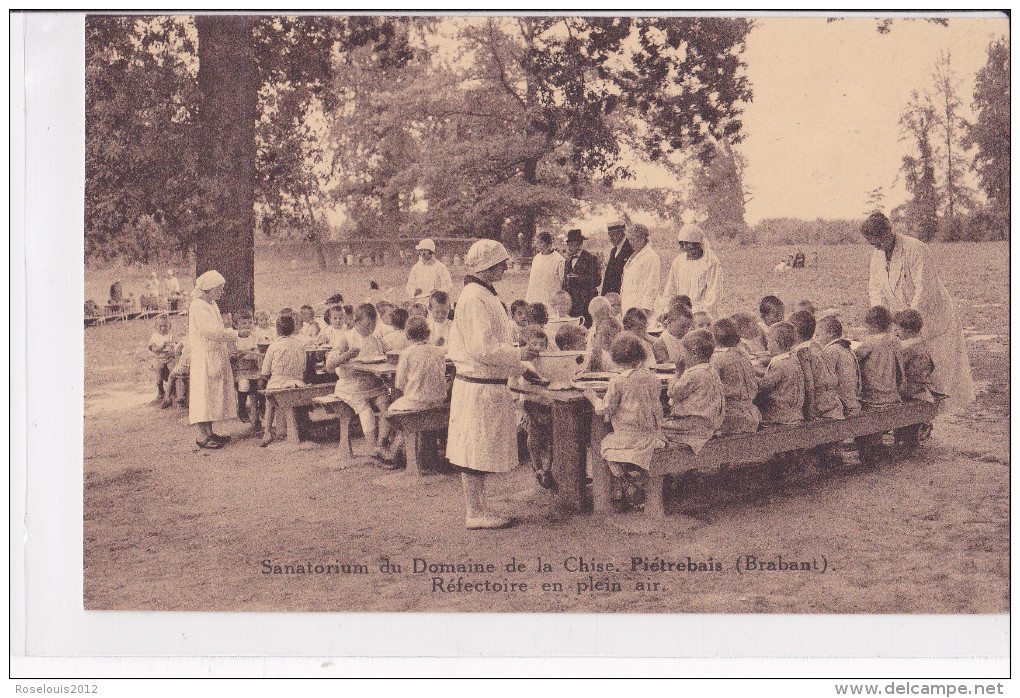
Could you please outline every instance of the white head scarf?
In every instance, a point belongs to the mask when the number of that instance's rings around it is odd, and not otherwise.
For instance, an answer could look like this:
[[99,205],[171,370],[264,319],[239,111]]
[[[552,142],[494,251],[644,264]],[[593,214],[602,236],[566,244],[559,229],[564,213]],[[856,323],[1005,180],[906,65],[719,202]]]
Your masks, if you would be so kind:
[[225,284],[225,278],[218,272],[214,270],[210,270],[200,275],[196,280],[193,296],[197,296],[202,292],[216,288]]
[[465,265],[474,273],[478,273],[509,259],[510,255],[502,244],[494,240],[483,239],[475,242],[465,256]]

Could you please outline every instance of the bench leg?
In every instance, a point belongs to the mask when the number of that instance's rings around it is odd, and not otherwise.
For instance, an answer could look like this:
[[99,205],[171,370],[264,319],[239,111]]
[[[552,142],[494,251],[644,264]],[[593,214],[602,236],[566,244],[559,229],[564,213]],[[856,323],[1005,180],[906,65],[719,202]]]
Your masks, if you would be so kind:
[[644,512],[649,519],[660,520],[665,516],[663,503],[664,475],[648,476],[647,488]]
[[295,444],[300,442],[298,411],[298,407],[291,407],[284,410],[286,418],[287,430],[287,442]]
[[607,462],[601,456],[600,451],[601,441],[608,432],[609,428],[604,419],[597,415],[592,418],[591,435],[589,449],[592,467],[592,486],[593,508],[595,513],[611,513],[612,481]]

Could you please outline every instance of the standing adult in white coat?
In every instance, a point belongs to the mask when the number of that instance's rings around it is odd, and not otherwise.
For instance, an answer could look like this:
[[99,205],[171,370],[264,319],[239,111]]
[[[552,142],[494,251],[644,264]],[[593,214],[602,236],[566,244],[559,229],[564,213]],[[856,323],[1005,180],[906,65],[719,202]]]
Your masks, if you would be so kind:
[[427,304],[429,298],[434,291],[442,291],[448,294],[452,291],[452,279],[447,266],[435,258],[436,247],[433,239],[422,239],[415,248],[419,259],[411,269],[406,287],[408,296],[416,302],[421,302]]
[[452,391],[446,456],[450,462],[461,467],[468,530],[502,528],[513,524],[513,519],[498,515],[487,507],[484,490],[486,473],[509,472],[518,465],[516,410],[513,396],[508,386],[508,380],[523,374],[522,362],[536,357],[526,349],[522,356],[513,344],[513,325],[493,286],[506,272],[509,255],[503,245],[493,240],[480,240],[471,245],[464,262],[473,273],[466,277],[449,331],[448,357],[456,366],[456,376]]
[[721,266],[701,228],[695,224],[685,224],[679,229],[677,238],[681,251],[673,261],[663,289],[656,305],[656,313],[662,313],[668,310],[670,300],[675,296],[684,295],[690,298],[693,312],[710,312],[720,295],[721,283]]
[[659,293],[659,284],[661,263],[659,256],[648,242],[650,233],[647,227],[641,224],[635,224],[628,229],[626,236],[633,250],[624,267],[621,288],[622,309],[624,313],[632,307],[642,309],[650,319]]
[[975,398],[965,337],[952,299],[940,280],[928,246],[915,238],[895,233],[884,214],[877,212],[869,217],[861,227],[862,236],[875,248],[871,259],[869,285],[869,305],[884,305],[893,313],[909,308],[917,310],[923,319],[921,335],[927,343],[934,365],[935,390],[948,396],[943,404],[947,409],[958,410],[973,402]]
[[229,436],[221,436],[213,433],[212,422],[236,417],[237,401],[232,370],[229,359],[229,346],[237,340],[237,331],[225,327],[216,301],[222,296],[226,279],[216,271],[209,270],[197,278],[189,311],[189,338],[191,355],[189,399],[189,422],[198,426],[197,445],[203,448],[214,449],[220,448],[229,440]]
[[565,276],[565,260],[553,247],[551,234],[547,232],[541,232],[536,236],[537,252],[532,259],[529,282],[524,300],[529,303],[542,303],[551,308],[552,297],[562,289]]

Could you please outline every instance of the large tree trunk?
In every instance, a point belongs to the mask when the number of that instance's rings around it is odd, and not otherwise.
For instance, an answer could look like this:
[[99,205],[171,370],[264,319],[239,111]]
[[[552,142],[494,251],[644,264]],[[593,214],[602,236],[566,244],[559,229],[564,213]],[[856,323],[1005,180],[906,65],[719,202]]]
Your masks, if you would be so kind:
[[255,125],[258,84],[254,60],[253,27],[254,17],[232,15],[198,15],[196,19],[199,63],[198,84],[201,95],[199,116],[201,144],[199,151],[198,166],[203,194],[203,227],[196,245],[196,275],[211,269],[218,271],[228,280],[220,304],[222,310],[233,312],[239,308],[254,308],[254,251]]

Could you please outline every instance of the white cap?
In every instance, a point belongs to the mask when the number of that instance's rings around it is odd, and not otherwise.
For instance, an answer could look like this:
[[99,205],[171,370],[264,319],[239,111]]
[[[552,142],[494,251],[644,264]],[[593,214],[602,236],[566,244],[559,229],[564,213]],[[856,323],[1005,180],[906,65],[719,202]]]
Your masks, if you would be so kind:
[[465,256],[465,265],[476,273],[490,268],[501,262],[509,260],[510,255],[502,244],[495,240],[483,239],[475,242]]
[[430,251],[434,253],[436,248],[433,239],[422,239],[416,246],[416,250],[426,250]]
[[220,273],[214,270],[211,270],[204,273],[196,279],[195,287],[202,291],[207,291],[225,284],[225,279]]
[[682,242],[703,243],[704,239],[704,234],[701,228],[697,224],[689,223],[682,226],[679,230],[677,236],[678,242]]

